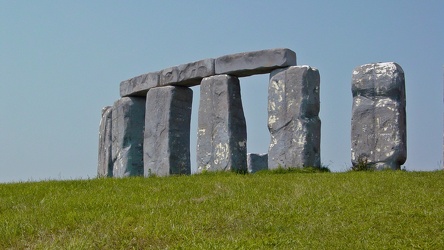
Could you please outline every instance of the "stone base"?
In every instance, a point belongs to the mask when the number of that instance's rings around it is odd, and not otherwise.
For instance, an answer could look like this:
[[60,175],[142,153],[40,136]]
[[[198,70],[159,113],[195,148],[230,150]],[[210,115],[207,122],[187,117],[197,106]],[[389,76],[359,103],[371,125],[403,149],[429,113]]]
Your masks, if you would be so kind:
[[250,153],[248,154],[247,155],[247,162],[248,172],[250,173],[254,173],[263,170],[267,170],[268,168],[268,154],[258,154]]

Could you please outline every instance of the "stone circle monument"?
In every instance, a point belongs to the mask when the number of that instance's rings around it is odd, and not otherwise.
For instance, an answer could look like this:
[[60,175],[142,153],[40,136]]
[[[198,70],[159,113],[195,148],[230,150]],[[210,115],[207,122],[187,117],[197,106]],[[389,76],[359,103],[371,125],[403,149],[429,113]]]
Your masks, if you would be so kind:
[[[320,101],[319,97],[320,83],[319,70],[309,66],[296,66],[296,52],[283,48],[232,54],[214,59],[210,58],[140,75],[120,83],[120,99],[111,107],[103,108],[99,132],[98,175],[112,177],[190,174],[190,125],[193,94],[191,86],[200,85],[197,140],[197,171],[226,171],[251,172],[282,167],[321,167],[320,143],[321,139]],[[352,164],[364,159],[378,168],[398,169],[406,158],[405,104],[404,77],[402,69],[394,63],[364,65],[355,69],[352,82],[353,101],[352,138]],[[268,154],[247,153],[247,132],[241,97],[241,78],[256,74],[270,74],[268,90],[268,126],[271,137]]]

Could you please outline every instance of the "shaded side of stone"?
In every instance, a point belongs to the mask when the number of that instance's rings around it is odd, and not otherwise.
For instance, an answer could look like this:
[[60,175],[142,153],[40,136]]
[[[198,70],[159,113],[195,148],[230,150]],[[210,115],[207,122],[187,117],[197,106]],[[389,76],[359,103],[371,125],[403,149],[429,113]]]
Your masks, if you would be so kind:
[[144,140],[144,175],[149,176],[153,175],[160,176],[165,176],[173,174],[191,174],[190,151],[190,131],[191,113],[193,93],[191,89],[187,87],[173,86],[167,86],[151,89],[147,95]]
[[360,163],[366,163],[378,169],[400,169],[400,166],[406,161],[407,155],[406,132],[406,117],[405,82],[404,73],[402,69],[397,63],[378,63],[362,65],[354,69],[352,77],[352,89],[353,99],[351,129],[351,152],[352,164],[355,166]]
[[249,76],[259,74],[269,73],[275,69],[296,65],[296,53],[290,49],[283,48],[273,49],[249,52],[240,53],[222,56],[215,60],[215,74],[227,74],[239,77]]
[[267,170],[268,168],[268,154],[260,154],[250,153],[248,154],[247,155],[247,164],[248,172],[250,173],[254,173],[263,170]]
[[113,176],[115,177],[138,176],[143,175],[143,134],[145,118],[145,98],[137,97],[123,97],[114,103],[112,110],[112,148]]
[[239,81],[237,77],[226,75],[208,77],[203,79],[200,88],[200,100],[198,120],[197,158],[198,172],[207,171],[224,171],[231,170],[243,172],[247,171],[246,153],[246,143],[247,137],[246,126],[241,97]]
[[281,167],[320,167],[320,146],[321,122],[318,116],[320,108],[319,94],[320,78],[318,70],[308,66],[295,66],[284,69],[280,69],[273,71],[270,75],[270,79],[268,93],[268,127],[270,132],[271,138],[268,154],[268,168],[273,169]]
[[202,60],[168,68],[160,71],[160,77],[159,82],[160,86],[174,85],[181,86],[192,86],[199,85],[202,79],[206,77],[214,75],[215,73],[214,59],[205,59]]
[[99,138],[98,161],[98,177],[113,177],[112,148],[112,106],[107,106],[102,109],[102,114],[99,129]]
[[147,93],[150,88],[158,87],[159,85],[159,72],[153,72],[151,73],[143,74],[139,76],[123,81],[120,84],[120,95],[121,97],[132,96],[138,96],[143,97],[145,98]]

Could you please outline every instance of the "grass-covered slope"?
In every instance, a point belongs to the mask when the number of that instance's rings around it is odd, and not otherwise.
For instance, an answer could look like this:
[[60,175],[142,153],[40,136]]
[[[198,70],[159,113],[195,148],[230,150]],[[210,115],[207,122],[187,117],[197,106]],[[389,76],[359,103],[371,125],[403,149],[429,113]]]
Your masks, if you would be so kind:
[[52,181],[32,183],[0,184],[0,249],[52,249],[167,249],[387,249],[444,249],[444,172],[419,172],[385,171],[377,172],[257,174],[251,175],[241,175],[225,173],[159,178],[98,179],[78,181]]

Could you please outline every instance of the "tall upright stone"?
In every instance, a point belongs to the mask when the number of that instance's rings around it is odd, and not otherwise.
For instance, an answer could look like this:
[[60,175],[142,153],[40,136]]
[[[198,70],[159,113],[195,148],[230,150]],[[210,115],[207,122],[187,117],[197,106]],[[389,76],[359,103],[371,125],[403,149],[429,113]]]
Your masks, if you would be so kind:
[[98,162],[98,177],[112,177],[113,173],[112,150],[112,106],[107,106],[102,109],[102,117],[100,122],[99,131],[99,139]]
[[319,94],[320,78],[318,70],[309,66],[293,66],[285,69],[277,69],[270,74],[270,79],[268,93],[268,126],[271,136],[271,140],[268,153],[268,169],[275,169],[279,167],[303,167],[307,166],[320,167],[320,145],[321,123],[318,115],[320,108]]
[[400,169],[400,167],[406,160],[407,155],[406,132],[406,115],[405,82],[404,73],[401,67],[397,64],[392,62],[382,63],[365,64],[354,69],[352,77],[352,89],[353,99],[351,129],[351,152],[352,164],[356,165],[360,163],[365,163],[377,169]]
[[148,176],[152,175],[165,176],[172,174],[191,174],[190,157],[190,131],[191,113],[193,93],[190,88],[181,86],[166,86],[150,89],[147,94],[144,140],[144,151],[143,155],[144,163],[144,175]]
[[113,176],[117,177],[136,176],[143,175],[143,137],[145,108],[145,98],[137,97],[123,97],[114,103],[112,110],[112,150]]
[[200,100],[198,120],[197,158],[198,172],[207,171],[223,171],[230,170],[243,172],[247,172],[246,154],[247,156],[246,145],[247,137],[246,124],[242,105],[239,81],[237,77],[226,75],[218,75],[205,78],[202,80],[200,88]]

